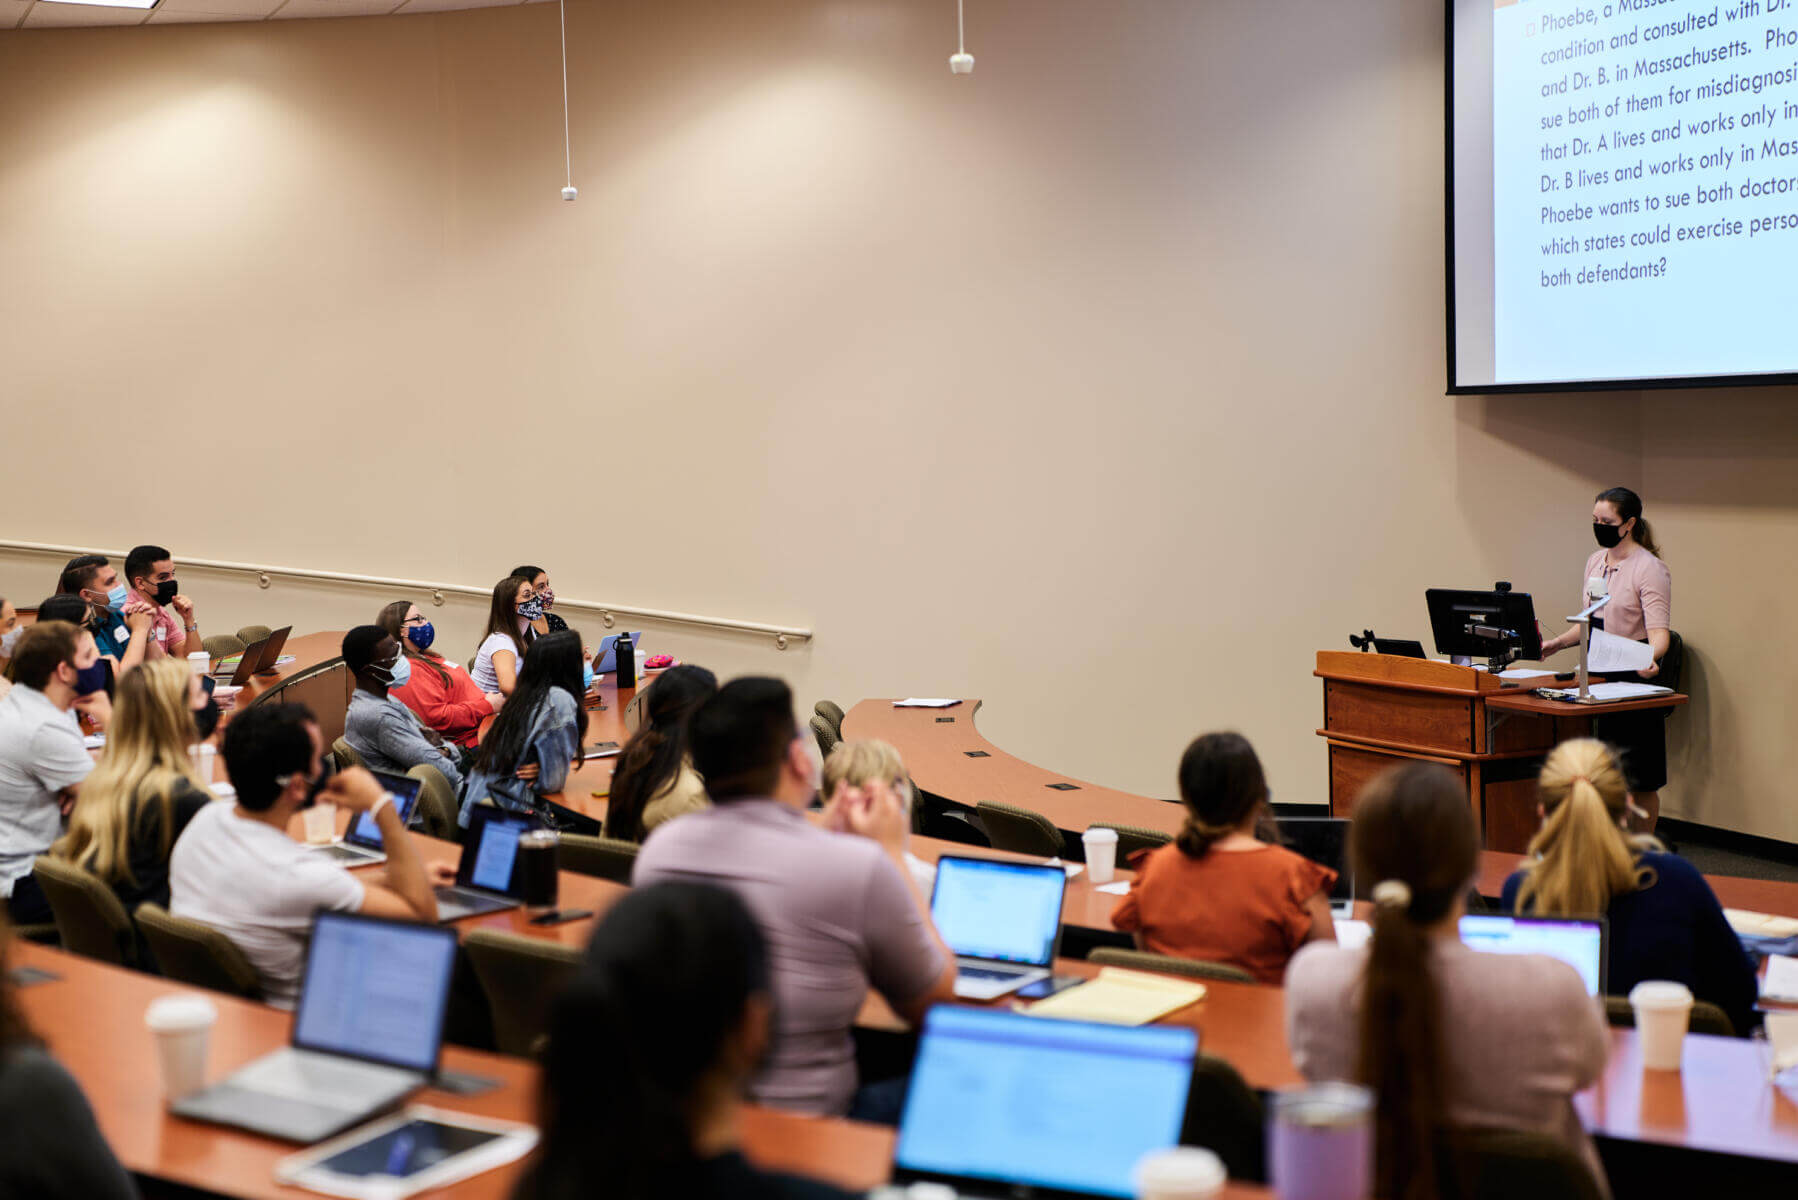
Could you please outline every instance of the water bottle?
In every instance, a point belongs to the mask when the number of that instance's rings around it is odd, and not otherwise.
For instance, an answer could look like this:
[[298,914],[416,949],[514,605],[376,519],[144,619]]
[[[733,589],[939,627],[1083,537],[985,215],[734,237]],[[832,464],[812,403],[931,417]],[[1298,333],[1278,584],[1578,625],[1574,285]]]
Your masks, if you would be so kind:
[[618,638],[615,644],[616,672],[616,686],[620,689],[634,689],[636,680],[636,669],[634,647],[629,633],[622,633]]

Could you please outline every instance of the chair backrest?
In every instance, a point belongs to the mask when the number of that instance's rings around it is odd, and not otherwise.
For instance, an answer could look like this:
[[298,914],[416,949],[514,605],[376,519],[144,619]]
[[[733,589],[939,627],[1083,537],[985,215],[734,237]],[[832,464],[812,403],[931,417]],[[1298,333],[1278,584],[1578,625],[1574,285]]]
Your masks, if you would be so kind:
[[1231,1180],[1263,1183],[1266,1178],[1264,1112],[1260,1097],[1227,1061],[1201,1052],[1195,1060],[1180,1143],[1213,1150],[1224,1162]]
[[832,727],[829,720],[815,713],[809,720],[808,724],[818,744],[821,754],[827,757],[841,741],[840,735]]
[[560,836],[558,850],[558,868],[629,885],[639,848],[637,843],[609,837],[565,833]]
[[496,1046],[501,1052],[516,1055],[531,1055],[546,1032],[553,1001],[580,961],[582,950],[556,942],[478,928],[467,933],[461,944],[490,1005]]
[[[1715,1003],[1701,1000],[1694,1003],[1689,1020],[1689,1032],[1716,1036],[1733,1037],[1737,1034],[1727,1013]],[[1610,1025],[1621,1028],[1633,1028],[1635,1024],[1634,1010],[1626,996],[1606,995],[1605,1002],[1607,1019]]]
[[815,703],[814,710],[815,714],[822,717],[828,722],[840,742],[842,738],[842,726],[845,715],[844,710],[835,702],[828,700],[820,700]]
[[218,634],[203,638],[203,645],[206,651],[215,661],[221,658],[240,653],[246,648],[245,643],[232,634]]
[[62,859],[42,855],[34,862],[33,875],[51,907],[63,949],[115,965],[136,965],[136,929],[119,899],[108,885],[84,868]]
[[266,625],[249,625],[238,629],[236,636],[246,647],[269,637],[272,632],[272,628]]
[[1109,946],[1095,948],[1089,955],[1089,961],[1099,965],[1110,965],[1203,979],[1255,983],[1255,977],[1241,968],[1229,964],[1180,958],[1174,956]]
[[998,802],[982,801],[977,804],[976,814],[993,848],[1011,852],[1047,856],[1059,856],[1065,851],[1064,839],[1056,826],[1040,813]]
[[1493,1129],[1472,1130],[1448,1130],[1438,1138],[1438,1191],[1443,1200],[1512,1200],[1523,1196],[1534,1200],[1603,1200],[1604,1192],[1577,1151],[1560,1138],[1540,1133]]
[[217,929],[198,921],[174,917],[158,905],[146,902],[136,909],[135,919],[156,962],[166,977],[199,987],[255,999],[261,997],[261,982],[257,971],[235,944]]
[[417,808],[419,821],[426,835],[446,841],[460,842],[462,830],[459,824],[459,807],[454,790],[440,770],[429,764],[418,764],[408,770],[406,775],[419,781],[420,785]]
[[344,737],[339,737],[332,744],[331,749],[338,771],[344,770],[350,767],[366,767],[366,763],[358,751],[353,748]]
[[1108,822],[1093,822],[1094,827],[1112,828],[1119,835],[1116,853],[1118,864],[1125,864],[1131,855],[1143,850],[1153,850],[1172,841],[1173,835],[1149,828]]

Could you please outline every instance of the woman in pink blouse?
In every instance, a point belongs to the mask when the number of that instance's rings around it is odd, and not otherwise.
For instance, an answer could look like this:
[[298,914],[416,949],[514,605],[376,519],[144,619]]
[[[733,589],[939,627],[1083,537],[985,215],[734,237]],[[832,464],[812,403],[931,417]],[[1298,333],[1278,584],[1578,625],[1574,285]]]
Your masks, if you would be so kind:
[[[1610,600],[1593,620],[1593,628],[1651,644],[1655,661],[1635,677],[1646,682],[1660,682],[1661,662],[1671,643],[1670,620],[1671,578],[1645,517],[1640,496],[1625,487],[1613,487],[1597,495],[1593,511],[1593,530],[1600,547],[1586,561],[1581,609],[1599,596],[1610,595]],[[1659,791],[1666,783],[1665,711],[1619,713],[1594,720],[1594,736],[1618,748],[1635,807],[1641,810],[1647,831],[1652,831],[1660,810]],[[1579,644],[1580,632],[1577,627],[1543,643],[1542,657]]]

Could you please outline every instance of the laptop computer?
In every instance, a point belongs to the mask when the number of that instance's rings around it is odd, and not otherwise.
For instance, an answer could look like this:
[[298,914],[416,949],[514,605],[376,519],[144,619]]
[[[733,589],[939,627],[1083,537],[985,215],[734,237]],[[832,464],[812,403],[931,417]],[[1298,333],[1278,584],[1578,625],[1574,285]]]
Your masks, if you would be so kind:
[[1607,918],[1541,917],[1500,914],[1470,914],[1462,917],[1458,927],[1463,943],[1473,949],[1491,953],[1541,954],[1563,960],[1579,971],[1590,995],[1604,994],[1608,979],[1608,922]]
[[[340,841],[307,847],[314,852],[324,854],[352,867],[384,862],[387,858],[379,826],[367,811],[357,813]],[[395,807],[403,826],[410,825],[419,794],[420,782],[412,777],[381,772],[373,772],[383,787],[393,795]]]
[[177,1115],[246,1129],[293,1142],[318,1142],[399,1102],[428,1081],[437,1066],[458,939],[452,930],[353,914],[322,912],[315,916],[290,1046],[252,1061],[226,1078],[171,1105]]
[[264,648],[256,669],[256,674],[272,674],[277,670],[280,657],[292,629],[292,625],[273,631],[264,643]]
[[1337,881],[1330,894],[1330,907],[1333,919],[1342,919],[1352,916],[1355,893],[1353,871],[1347,853],[1347,841],[1351,820],[1336,818],[1282,817],[1277,822],[1279,831],[1291,850],[1337,872]]
[[1185,1124],[1198,1038],[1191,1027],[1156,1025],[1125,1027],[1035,1018],[1002,1010],[947,1005],[934,1007],[926,1018],[898,1131],[894,1182],[929,1181],[950,1185],[960,1197],[1132,1197],[1132,1169],[1145,1154],[1178,1145]]
[[440,923],[520,907],[521,901],[516,894],[520,883],[516,866],[519,837],[542,826],[535,817],[483,805],[474,808],[460,857],[456,884],[436,887]]
[[931,916],[945,943],[957,957],[956,995],[966,998],[988,1000],[1000,997],[1050,975],[1059,938],[1066,877],[1063,867],[946,855],[938,860],[931,902]]
[[[617,668],[616,651],[616,644],[620,635],[604,636],[595,654],[593,668],[596,675],[615,672]],[[642,635],[639,631],[627,633],[635,647],[634,656],[637,662],[641,663],[640,643]]]
[[264,638],[248,645],[241,653],[236,664],[229,668],[222,667],[214,671],[214,675],[227,674],[229,686],[238,687],[245,686],[260,667],[262,657],[270,639]]

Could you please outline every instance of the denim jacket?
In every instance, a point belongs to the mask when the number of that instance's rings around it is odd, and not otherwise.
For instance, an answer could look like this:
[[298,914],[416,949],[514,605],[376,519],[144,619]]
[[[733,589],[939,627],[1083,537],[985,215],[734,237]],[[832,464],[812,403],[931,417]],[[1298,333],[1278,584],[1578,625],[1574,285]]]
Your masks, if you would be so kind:
[[[513,811],[543,814],[545,808],[540,796],[562,792],[579,746],[577,701],[560,687],[550,689],[545,700],[532,717],[522,758],[495,775],[479,768],[469,771],[458,822],[465,828],[471,823],[471,808],[482,799],[491,799],[496,806]],[[539,777],[535,782],[518,779],[514,773],[519,767],[535,762],[539,768]]]

